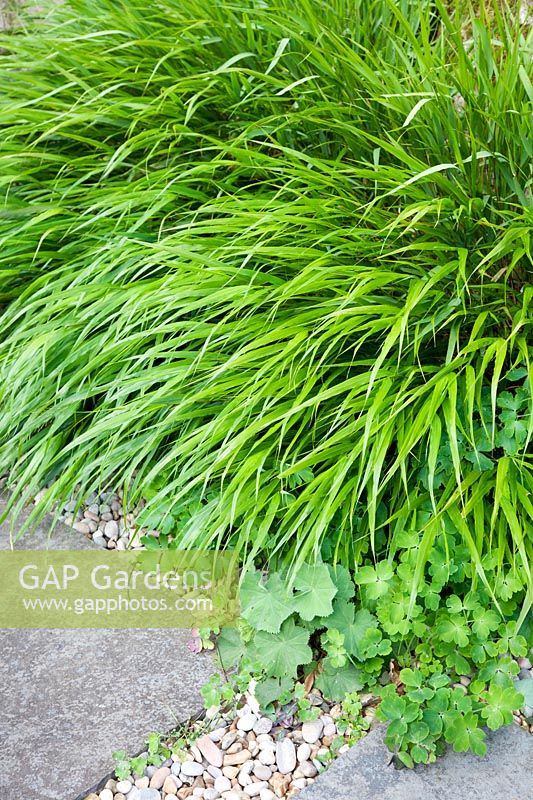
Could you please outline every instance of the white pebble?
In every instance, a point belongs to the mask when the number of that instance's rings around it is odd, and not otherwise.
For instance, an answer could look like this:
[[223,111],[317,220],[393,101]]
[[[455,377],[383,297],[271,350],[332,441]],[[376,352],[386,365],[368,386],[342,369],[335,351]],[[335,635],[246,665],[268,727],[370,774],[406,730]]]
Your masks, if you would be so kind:
[[117,522],[113,520],[107,522],[104,529],[104,533],[106,537],[110,539],[114,539],[118,538],[119,530]]
[[223,793],[231,790],[232,785],[230,779],[224,776],[220,776],[215,779],[214,783],[214,787],[219,793]]
[[237,779],[239,783],[243,788],[247,786],[253,782],[248,771],[246,770],[241,770],[238,775]]
[[263,764],[267,766],[271,766],[271,765],[275,764],[275,754],[273,748],[266,748],[260,751],[258,756],[258,760]]
[[267,734],[262,734],[258,736],[256,740],[259,745],[261,749],[268,747],[272,748],[275,747],[275,743],[272,737]]
[[311,761],[307,760],[300,763],[299,769],[303,777],[308,778],[317,776],[317,770],[315,766]]
[[132,783],[128,780],[122,780],[117,782],[116,787],[116,791],[123,794],[127,794],[131,789],[132,787]]
[[310,744],[314,744],[321,737],[324,726],[324,724],[321,719],[305,722],[302,726],[302,733],[304,741]]
[[268,783],[265,781],[260,782],[252,783],[246,787],[245,792],[248,796],[252,797],[256,796],[260,794],[261,790],[268,788]]
[[310,745],[306,742],[305,742],[298,746],[297,753],[297,758],[298,762],[302,762],[308,760],[311,754],[311,749]]
[[99,796],[100,800],[113,800],[113,792],[109,789],[104,789],[100,792]]
[[272,775],[272,771],[269,766],[261,763],[256,763],[253,770],[254,775],[262,781],[268,781]]
[[220,742],[225,734],[227,729],[225,727],[221,727],[212,731],[208,734],[211,739],[215,742]]
[[222,775],[222,769],[213,765],[209,765],[206,771],[211,777],[216,778]]
[[237,729],[247,732],[252,730],[257,720],[256,714],[250,713],[243,715],[237,722]]
[[253,730],[256,735],[261,735],[268,734],[272,728],[273,724],[271,720],[266,717],[261,717],[254,723]]
[[288,737],[277,742],[276,747],[276,761],[279,772],[283,775],[287,774],[293,771],[296,765],[296,751],[293,742]]
[[195,761],[184,761],[181,766],[181,774],[185,775],[189,777],[196,777],[200,776],[204,772],[204,768],[202,764]]

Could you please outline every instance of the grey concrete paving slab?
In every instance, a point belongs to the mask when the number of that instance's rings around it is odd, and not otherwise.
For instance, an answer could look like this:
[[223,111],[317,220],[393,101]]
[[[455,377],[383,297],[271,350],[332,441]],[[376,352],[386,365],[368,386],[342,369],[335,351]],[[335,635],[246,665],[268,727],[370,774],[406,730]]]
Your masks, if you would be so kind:
[[[32,527],[31,532],[18,538],[31,513],[31,509],[24,509],[20,515],[14,520],[12,516],[0,523],[0,549],[73,550],[96,549],[91,540],[61,523],[55,524],[53,517],[48,515],[40,522]],[[0,520],[5,512],[8,496],[4,493],[0,493]]]
[[[165,732],[201,708],[200,688],[213,671],[213,663],[207,655],[193,655],[187,647],[189,632],[177,630],[0,630],[0,800],[71,800],[97,783],[113,766],[111,754],[116,748],[135,753],[142,749],[147,734],[154,730]],[[59,524],[49,538],[52,518],[46,518],[35,531],[16,543],[16,549],[79,549],[94,546],[78,533]],[[10,523],[2,523],[0,527],[0,549],[10,548]],[[105,557],[112,557],[112,552],[103,552]]]
[[533,800],[533,736],[513,725],[495,732],[489,732],[487,739],[488,749],[486,757],[479,758],[471,754],[460,754],[450,751],[434,764],[413,770],[397,769],[390,763],[390,754],[383,742],[384,727],[377,728],[336,761],[316,782],[299,794],[299,800]]

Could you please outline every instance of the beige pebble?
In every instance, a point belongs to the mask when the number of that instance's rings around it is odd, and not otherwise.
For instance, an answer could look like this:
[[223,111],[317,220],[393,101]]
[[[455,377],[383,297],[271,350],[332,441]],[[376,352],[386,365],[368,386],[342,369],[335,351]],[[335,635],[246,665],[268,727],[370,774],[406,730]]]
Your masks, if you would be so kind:
[[87,535],[91,533],[90,527],[89,526],[87,522],[83,522],[79,521],[81,522],[75,522],[73,526],[74,529],[79,532]]
[[171,774],[167,776],[165,780],[162,788],[164,793],[169,794],[176,793],[177,789],[181,788],[182,783],[180,779],[175,776]]
[[235,753],[225,755],[223,761],[224,767],[239,765],[244,763],[249,760],[251,756],[249,750],[245,749]]
[[237,733],[233,731],[228,731],[222,738],[220,743],[221,749],[227,751],[228,748],[236,741],[237,737]]
[[196,740],[196,747],[202,756],[206,759],[209,764],[218,768],[222,767],[223,761],[223,753],[217,746],[209,736],[205,735]]
[[283,775],[279,773],[274,773],[269,782],[274,792],[277,797],[283,797],[286,795],[290,785],[290,777],[287,775]]
[[151,779],[149,784],[150,788],[158,789],[158,790],[162,788],[166,780],[170,775],[171,770],[167,767],[159,767],[153,775]]
[[224,766],[222,770],[224,776],[231,780],[235,778],[239,772],[239,768],[236,766]]

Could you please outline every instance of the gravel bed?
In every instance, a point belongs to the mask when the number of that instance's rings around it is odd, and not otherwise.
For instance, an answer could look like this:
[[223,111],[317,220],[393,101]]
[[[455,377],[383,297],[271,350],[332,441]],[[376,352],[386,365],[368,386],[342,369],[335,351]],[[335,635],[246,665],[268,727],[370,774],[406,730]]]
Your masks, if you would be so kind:
[[[123,493],[120,489],[116,491],[105,491],[99,494],[92,492],[83,503],[73,498],[62,508],[58,518],[62,522],[94,542],[98,546],[105,549],[115,549],[119,550],[134,549],[142,549],[141,536],[148,534],[158,537],[159,531],[139,527],[136,523],[137,517],[144,505],[143,501],[131,510],[124,509]],[[39,502],[46,490],[36,494],[35,503]]]
[[[285,797],[290,798],[314,781],[326,762],[333,757],[331,746],[339,738],[336,722],[341,713],[341,706],[328,704],[318,692],[311,692],[310,699],[321,712],[317,719],[290,728],[262,716],[255,698],[247,694],[245,706],[215,719],[212,730],[205,732],[205,722],[193,723],[190,739],[195,742],[186,749],[168,759],[160,766],[148,766],[143,777],[130,776],[109,780],[100,792],[87,795],[86,800],[182,800],[189,797],[207,800],[252,800],[272,800]],[[368,694],[364,710],[370,729],[374,724],[374,697]],[[346,751],[350,745],[345,741],[343,745],[335,749],[335,756]],[[203,732],[195,739],[195,727]]]
[[[108,780],[101,792],[88,794],[84,800],[184,800],[188,798],[202,798],[206,800],[273,800],[293,797],[313,782],[331,761],[349,748],[348,732],[339,733],[336,722],[341,713],[341,705],[328,703],[317,690],[312,690],[308,696],[312,705],[319,708],[320,716],[315,720],[296,724],[291,716],[278,718],[275,723],[263,716],[253,695],[247,694],[245,706],[214,719],[208,731],[205,721],[191,722],[187,738],[194,744],[163,762],[161,766],[148,766],[142,777],[132,775]],[[376,726],[375,711],[378,699],[374,694],[361,694],[363,714],[370,731]],[[533,733],[533,708],[526,708],[526,714],[514,714],[515,723]],[[529,658],[517,659],[520,669],[519,680],[533,680],[533,664]],[[172,736],[166,741],[172,750]],[[344,742],[339,747],[339,736]]]

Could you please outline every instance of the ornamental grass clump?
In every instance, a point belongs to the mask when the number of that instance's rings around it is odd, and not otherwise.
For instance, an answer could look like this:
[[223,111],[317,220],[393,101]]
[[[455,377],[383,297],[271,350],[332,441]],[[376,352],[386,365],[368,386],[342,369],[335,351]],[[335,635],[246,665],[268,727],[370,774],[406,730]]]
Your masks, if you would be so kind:
[[0,66],[0,301],[3,305],[0,350],[0,472],[8,473],[15,504],[50,484],[44,505],[111,482],[125,485],[133,500],[149,492],[148,510],[180,515],[179,546],[237,547],[244,559],[282,557],[296,563],[324,555],[352,568],[370,554],[393,557],[406,533],[419,537],[413,592],[436,537],[447,533],[467,547],[477,581],[484,581],[487,566],[530,588],[533,551],[532,276],[532,171],[533,33],[517,11],[503,3],[444,3],[439,0],[361,0],[240,2],[74,0],[67,4],[45,3],[42,15],[2,38]]

